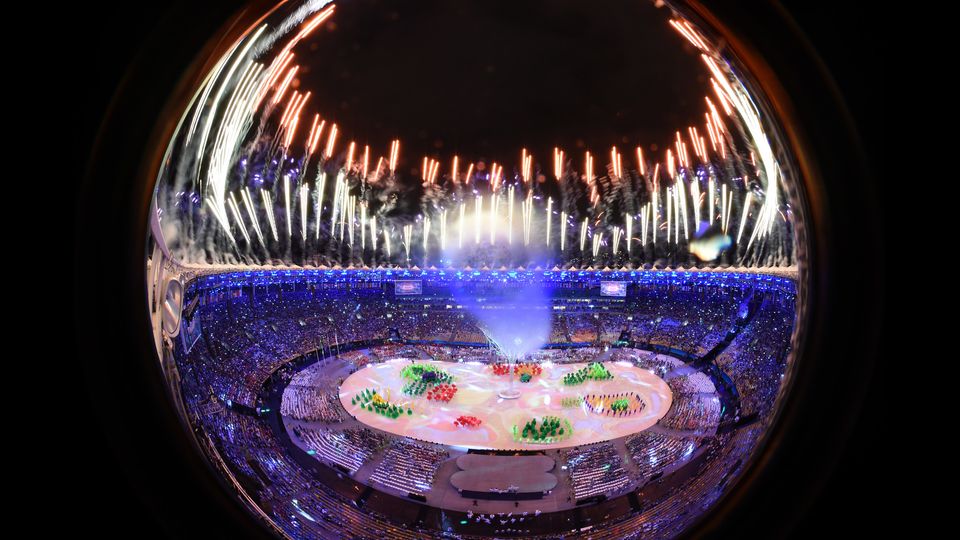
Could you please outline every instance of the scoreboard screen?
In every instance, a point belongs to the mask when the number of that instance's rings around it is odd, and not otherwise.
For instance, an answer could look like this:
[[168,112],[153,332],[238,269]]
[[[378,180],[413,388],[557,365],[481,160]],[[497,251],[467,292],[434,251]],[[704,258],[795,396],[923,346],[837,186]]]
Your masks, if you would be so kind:
[[622,281],[602,281],[600,288],[601,296],[618,297],[626,297],[626,282]]
[[395,284],[395,295],[422,295],[422,280],[399,280],[394,282]]

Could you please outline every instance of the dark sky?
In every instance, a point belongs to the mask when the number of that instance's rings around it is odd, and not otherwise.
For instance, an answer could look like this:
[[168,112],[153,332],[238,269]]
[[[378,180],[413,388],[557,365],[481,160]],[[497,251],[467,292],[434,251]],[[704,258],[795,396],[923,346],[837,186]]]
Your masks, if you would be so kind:
[[309,107],[339,124],[345,139],[371,144],[374,156],[385,152],[391,138],[401,138],[403,159],[418,160],[425,154],[449,159],[455,152],[469,160],[484,158],[518,163],[521,146],[530,149],[544,167],[550,163],[552,147],[558,144],[579,161],[586,149],[602,155],[614,144],[630,149],[639,143],[649,150],[651,144],[670,144],[674,130],[702,121],[707,88],[706,71],[694,49],[666,23],[670,12],[636,0],[605,3],[601,10],[592,2],[557,0],[463,2],[444,0],[354,0],[337,4],[333,21],[297,48],[297,59],[308,71],[302,78],[299,89],[314,92]]

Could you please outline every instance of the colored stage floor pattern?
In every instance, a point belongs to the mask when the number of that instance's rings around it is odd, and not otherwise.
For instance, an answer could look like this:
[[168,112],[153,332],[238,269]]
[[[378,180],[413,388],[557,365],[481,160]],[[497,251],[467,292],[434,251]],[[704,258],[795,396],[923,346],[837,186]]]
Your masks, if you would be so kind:
[[[507,400],[498,396],[499,390],[509,387],[509,377],[493,375],[490,365],[473,362],[460,363],[416,360],[416,362],[434,364],[454,376],[458,391],[450,403],[441,403],[403,394],[404,381],[399,373],[412,360],[398,359],[378,364],[370,364],[349,376],[340,387],[339,395],[344,408],[365,424],[393,434],[456,447],[495,450],[564,448],[614,439],[648,429],[667,413],[672,403],[672,394],[667,384],[653,373],[626,362],[608,362],[604,364],[615,377],[611,380],[586,382],[576,386],[565,386],[562,381],[564,375],[585,367],[584,363],[559,364],[544,367],[543,373],[527,383],[514,382],[521,393],[520,398]],[[616,394],[623,392],[637,392],[647,404],[641,413],[622,417],[599,415],[584,406],[563,408],[561,404],[564,398],[598,394]],[[573,435],[561,441],[549,444],[515,443],[511,431],[513,425],[521,426],[532,417],[541,418],[548,415],[566,418],[573,425]],[[413,415],[404,414],[396,419],[385,417],[351,404],[351,399],[363,390],[370,388],[389,396],[390,402],[412,408]],[[474,428],[456,427],[453,422],[461,415],[472,415],[482,419],[482,425]]]

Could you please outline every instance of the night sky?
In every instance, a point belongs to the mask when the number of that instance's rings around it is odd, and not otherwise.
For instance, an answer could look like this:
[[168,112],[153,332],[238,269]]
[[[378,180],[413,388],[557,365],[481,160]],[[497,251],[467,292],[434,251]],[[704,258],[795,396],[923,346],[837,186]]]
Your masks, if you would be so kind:
[[333,20],[297,48],[297,61],[303,66],[299,89],[313,92],[308,109],[339,125],[343,140],[371,145],[373,157],[386,154],[390,139],[402,139],[401,166],[415,168],[424,154],[447,160],[456,152],[468,161],[487,159],[518,167],[521,147],[531,149],[542,168],[551,168],[552,148],[559,145],[580,166],[584,149],[603,156],[614,143],[629,152],[639,143],[659,157],[677,130],[702,121],[709,79],[696,51],[667,24],[670,12],[636,0],[606,3],[601,11],[591,2],[560,0],[457,2],[439,0],[354,0],[337,4]]

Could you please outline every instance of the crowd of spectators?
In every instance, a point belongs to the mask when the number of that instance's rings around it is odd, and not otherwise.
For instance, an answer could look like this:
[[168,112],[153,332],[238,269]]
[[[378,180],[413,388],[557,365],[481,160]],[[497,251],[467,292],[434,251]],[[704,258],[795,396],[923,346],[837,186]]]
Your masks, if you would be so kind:
[[386,452],[381,462],[370,478],[373,482],[399,491],[405,494],[410,493],[422,495],[430,491],[433,484],[435,472],[443,461],[449,458],[449,452],[435,447],[398,438]]
[[[394,328],[406,339],[481,342],[487,339],[469,313],[435,302],[429,306],[391,303],[382,289],[343,290],[294,287],[220,296],[202,302],[195,314],[202,336],[177,355],[181,391],[196,433],[211,457],[232,473],[235,489],[250,495],[269,521],[293,537],[438,538],[440,533],[403,527],[368,509],[361,509],[306,471],[277,440],[277,435],[261,417],[236,410],[236,404],[255,409],[268,376],[295,357],[315,351],[332,351],[358,340],[385,337]],[[585,362],[593,359],[625,329],[636,342],[668,346],[699,356],[729,342],[714,362],[734,381],[745,414],[768,415],[776,401],[790,350],[795,311],[792,299],[768,298],[754,304],[756,313],[740,329],[738,320],[748,291],[726,290],[651,290],[633,297],[618,310],[555,313],[551,341],[591,343],[591,347],[536,352],[532,361]],[[707,449],[707,457],[688,481],[658,493],[656,500],[645,501],[644,510],[589,533],[592,538],[634,538],[639,530],[645,535],[677,532],[717,498],[763,431],[759,425],[716,436],[670,435],[648,431],[626,439],[627,455],[637,468],[636,477],[625,469],[624,455],[608,442],[565,453],[575,498],[619,493],[639,479],[659,482],[657,474],[681,466],[698,450]],[[293,433],[318,458],[354,473],[382,451],[370,483],[421,496],[429,491],[446,452],[431,445],[385,435],[366,428],[299,427]],[[667,375],[684,364],[669,356],[614,350],[613,360],[629,359],[665,378],[675,394],[672,408],[659,425],[672,430],[697,432],[718,426],[721,408],[710,378],[697,371],[668,379]],[[335,424],[347,418],[335,393],[336,382],[315,374],[315,379],[294,379],[284,390],[280,414],[297,420]],[[366,363],[419,356],[450,361],[489,361],[490,353],[484,350],[394,343],[340,355],[354,369]],[[503,524],[505,534],[527,531],[512,515]]]
[[649,431],[645,431],[628,437],[625,442],[629,455],[637,467],[639,476],[644,479],[649,479],[661,473],[669,467],[676,465],[689,458],[697,447],[697,438],[680,438]]
[[732,328],[739,306],[739,297],[723,291],[715,291],[711,293],[700,291],[672,291],[668,293],[653,293],[639,297],[632,314],[631,336],[634,341],[674,348],[698,356],[705,354],[720,342]]
[[281,405],[281,414],[300,420],[317,421],[328,423],[334,423],[341,422],[346,416],[346,412],[343,408],[336,391],[325,386],[304,386],[290,384],[284,390]]
[[783,376],[786,372],[787,362],[791,348],[791,343],[795,314],[792,306],[771,301],[764,303],[750,322],[717,358],[715,363],[732,378],[739,392],[743,415],[755,414],[764,417],[769,413],[779,393]]
[[694,371],[690,368],[691,372],[675,377],[668,377],[667,382],[671,389],[674,395],[681,394],[692,394],[697,393],[708,394],[712,394],[716,392],[716,387],[709,377],[705,373],[698,371]]
[[610,496],[618,494],[630,484],[631,478],[624,469],[623,458],[611,443],[602,443],[567,451],[565,457],[571,484],[575,498],[579,500],[603,494]]
[[297,426],[293,430],[295,435],[313,452],[315,456],[332,463],[338,464],[353,474],[377,452],[387,445],[391,439],[387,436],[363,427],[355,427],[342,430],[314,429]]
[[674,394],[671,407],[667,414],[659,420],[658,424],[665,427],[676,430],[699,432],[708,431],[715,428],[719,425],[722,405],[718,396],[695,393],[693,394]]
[[669,356],[650,353],[634,349],[622,348],[613,351],[611,359],[615,361],[625,361],[633,363],[638,367],[650,371],[662,379],[665,379],[670,372],[677,368],[684,366],[683,362],[675,358]]

